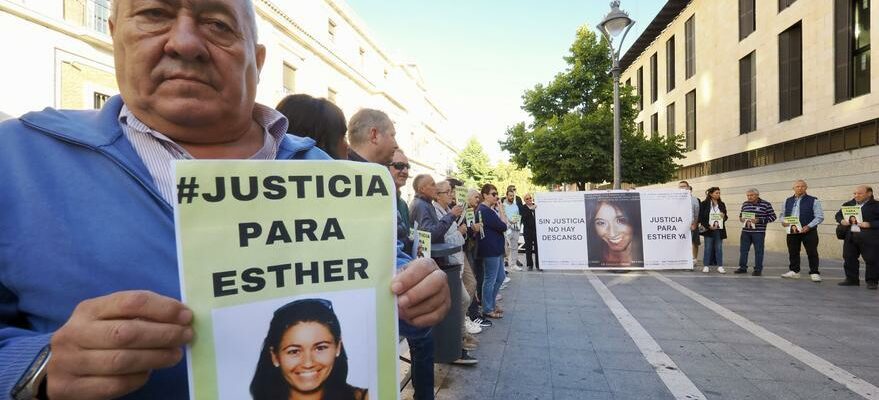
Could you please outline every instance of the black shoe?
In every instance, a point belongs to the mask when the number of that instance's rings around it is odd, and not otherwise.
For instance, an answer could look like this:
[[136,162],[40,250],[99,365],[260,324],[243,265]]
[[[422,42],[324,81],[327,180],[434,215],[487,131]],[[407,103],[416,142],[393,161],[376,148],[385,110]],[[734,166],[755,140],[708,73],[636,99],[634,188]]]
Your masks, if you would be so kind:
[[762,271],[758,270],[754,270],[751,275],[754,276],[762,276]]
[[[837,284],[840,286],[860,286],[859,281],[845,280],[842,281]],[[869,287],[869,282],[868,285]]]
[[520,267],[524,265],[519,261],[517,260],[515,264]]
[[477,317],[477,318],[471,320],[482,328],[490,327],[494,324],[489,320],[481,317]]
[[877,290],[878,287],[879,289],[879,283],[875,282],[867,282],[867,289],[873,290]]
[[460,358],[452,362],[452,364],[461,365],[468,365],[466,366],[474,365],[478,363],[477,359],[469,355],[469,353],[467,350],[463,350]]
[[743,274],[747,273],[747,269],[745,268],[739,268],[735,270],[734,269],[734,274]]

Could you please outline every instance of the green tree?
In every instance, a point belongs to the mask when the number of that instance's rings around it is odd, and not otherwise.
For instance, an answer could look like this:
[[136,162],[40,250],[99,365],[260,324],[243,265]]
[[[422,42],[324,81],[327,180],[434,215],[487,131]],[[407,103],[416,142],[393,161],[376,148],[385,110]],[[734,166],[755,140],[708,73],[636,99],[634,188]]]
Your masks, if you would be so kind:
[[[529,168],[533,173],[533,182],[542,185],[565,182],[576,183],[582,190],[587,182],[602,182],[612,180],[613,126],[613,81],[608,71],[611,65],[608,43],[585,26],[579,29],[569,55],[564,58],[569,67],[547,84],[539,84],[524,93],[522,107],[534,119],[531,124],[520,123],[510,127],[500,145],[511,154],[511,161],[521,168]],[[624,182],[643,185],[671,180],[678,166],[674,161],[683,157],[683,147],[677,136],[648,138],[636,131],[634,122],[636,97],[630,87],[624,85],[620,91],[621,105],[622,177]]]
[[489,159],[482,146],[475,137],[471,137],[464,149],[460,152],[456,162],[458,170],[462,178],[468,187],[477,187],[493,181],[495,177],[493,169],[490,163]]
[[516,185],[518,195],[521,196],[527,193],[534,193],[545,189],[540,186],[532,183],[532,174],[530,170],[518,168],[515,164],[508,162],[499,162],[494,169],[495,181],[491,183],[494,183],[500,191],[505,191],[508,185]]

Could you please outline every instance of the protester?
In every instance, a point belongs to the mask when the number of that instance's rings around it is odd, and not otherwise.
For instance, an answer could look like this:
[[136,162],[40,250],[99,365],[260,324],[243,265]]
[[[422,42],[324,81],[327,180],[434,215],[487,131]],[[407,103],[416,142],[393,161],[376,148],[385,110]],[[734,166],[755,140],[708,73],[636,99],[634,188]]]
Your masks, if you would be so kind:
[[[700,203],[700,209],[699,222],[702,227],[702,234],[705,238],[705,247],[703,257],[703,273],[711,272],[709,266],[717,266],[717,272],[722,274],[727,273],[723,267],[723,261],[722,244],[723,240],[727,238],[725,223],[728,218],[726,205],[721,199],[721,190],[717,187],[710,187],[706,192],[706,199]],[[720,222],[716,220],[712,222],[710,218],[712,214],[721,216],[724,225],[721,227]]]
[[[266,50],[256,42],[255,13],[251,1],[213,0],[163,3],[161,18],[134,10],[135,2],[113,1],[109,20],[120,96],[111,97],[100,111],[68,111],[48,109],[0,123],[0,203],[4,208],[0,253],[0,393],[8,397],[17,381],[28,383],[12,397],[77,398],[179,399],[188,397],[187,375],[181,347],[192,340],[192,312],[181,302],[172,206],[176,199],[171,159],[329,159],[311,140],[286,135],[287,121],[278,111],[255,103],[256,87]],[[445,276],[432,260],[411,260],[404,254],[397,254],[399,271],[391,287],[399,297],[399,317],[421,328],[440,322],[448,309],[448,289]],[[209,27],[201,23],[207,12],[214,16]],[[45,234],[50,222],[53,234]]]
[[[747,200],[742,205],[739,219],[743,224],[740,239],[740,250],[739,267],[733,272],[737,274],[742,274],[747,272],[748,257],[751,245],[753,243],[755,258],[755,265],[752,276],[761,276],[763,267],[764,247],[767,224],[775,221],[777,217],[772,205],[759,197],[760,193],[758,189],[752,188],[746,191]],[[744,213],[753,214],[753,218],[744,218]]]
[[846,279],[839,283],[840,286],[859,286],[859,257],[863,257],[865,264],[865,281],[868,289],[876,290],[879,283],[879,228],[879,203],[874,199],[872,187],[861,185],[856,187],[853,193],[853,199],[842,204],[845,207],[860,206],[861,221],[853,226],[843,215],[842,210],[838,211],[835,216],[837,223],[848,228],[843,244],[844,268]]
[[[817,250],[819,239],[816,227],[824,221],[824,214],[822,205],[819,199],[806,193],[808,186],[804,180],[796,180],[793,185],[794,195],[786,199],[783,217],[797,217],[802,226],[802,230],[787,235],[786,239],[790,262],[789,271],[780,276],[789,279],[798,279],[800,275],[800,248],[804,246],[808,257],[810,279],[816,283],[822,280],[819,271],[819,255]],[[782,220],[782,226],[787,227],[788,223]]]
[[499,289],[504,280],[503,260],[504,248],[504,233],[507,229],[506,217],[502,214],[497,214],[494,209],[498,202],[498,195],[497,188],[491,184],[484,184],[481,193],[483,197],[483,201],[476,211],[483,225],[484,234],[480,239],[478,245],[478,256],[482,259],[484,272],[482,294],[482,301],[483,315],[489,318],[497,319],[503,317],[503,311],[496,308],[496,297]]
[[[464,309],[468,311],[469,306],[475,303],[477,298],[477,282],[471,258],[467,253],[467,239],[470,235],[472,228],[467,222],[466,216],[463,214],[457,218],[456,223],[459,228],[463,227],[464,251],[463,249],[464,258],[464,263],[462,267],[462,282],[469,298],[469,303],[465,305]],[[463,185],[462,181],[452,178],[445,179],[449,183],[450,193],[450,197],[455,197],[453,194],[457,188]],[[474,331],[481,330],[481,326],[469,318],[465,318],[465,323],[470,331]],[[466,201],[461,206],[466,211],[469,207]],[[451,205],[457,204],[453,198]],[[471,336],[474,342],[478,342],[475,338]],[[469,310],[466,315],[470,315]],[[470,348],[476,346],[466,346]]]
[[396,131],[392,121],[383,111],[365,108],[360,110],[353,115],[348,123],[349,141],[348,159],[354,161],[365,161],[388,165],[392,160],[394,151],[398,146],[395,139]]
[[[436,216],[440,220],[450,213],[453,202],[453,198],[451,186],[448,181],[442,181],[436,184],[436,196],[433,204]],[[467,231],[466,225],[460,224],[455,220],[449,227],[444,236],[444,243],[451,244],[464,247],[464,236]],[[464,290],[460,300],[462,304],[460,318],[463,322],[462,326],[466,329],[460,334],[465,346],[468,333],[477,333],[481,331],[481,327],[472,324],[465,316],[465,311],[470,302],[470,298],[466,290]],[[449,256],[449,265],[461,265],[461,272],[458,277],[463,282],[463,272],[466,262],[463,250]],[[462,356],[451,363],[463,365],[474,365],[479,361],[470,355],[467,349],[462,349]]]
[[441,219],[438,219],[432,203],[437,197],[437,187],[433,178],[430,175],[422,174],[415,177],[413,181],[413,187],[415,195],[410,205],[410,216],[414,227],[418,230],[431,232],[431,243],[443,243],[445,234],[449,227],[453,225],[458,217],[463,213],[463,207],[459,205],[452,207],[449,213]]
[[489,327],[493,325],[491,321],[482,317],[481,304],[484,271],[482,259],[478,255],[478,245],[480,238],[484,235],[483,228],[483,224],[479,213],[475,213],[482,201],[482,197],[479,191],[472,189],[468,191],[467,204],[469,209],[473,210],[474,216],[474,221],[468,230],[468,234],[465,243],[465,253],[471,266],[473,266],[473,270],[476,281],[476,298],[471,300],[471,303],[468,309],[468,315],[471,320],[482,327]]
[[690,199],[691,203],[692,217],[690,225],[692,245],[692,254],[694,267],[696,266],[698,255],[698,251],[701,243],[699,229],[700,202],[697,197],[692,195],[692,188],[686,180],[678,182],[678,188],[690,192]]
[[530,271],[534,269],[541,271],[539,265],[537,241],[535,212],[536,208],[533,195],[534,194],[528,193],[524,197],[524,204],[521,210],[524,239],[524,246],[527,269]]
[[516,271],[522,271],[521,263],[518,259],[518,241],[520,236],[521,222],[520,204],[516,203],[515,189],[509,189],[501,204],[509,222],[507,232],[505,232],[506,248],[505,259],[505,265]]
[[409,210],[408,206],[401,196],[401,188],[404,187],[409,177],[410,166],[409,161],[403,150],[397,149],[388,168],[394,182],[396,190],[397,220],[397,238],[403,245],[403,251],[408,254],[411,254],[413,243],[413,239],[411,235],[411,228]]
[[346,138],[347,127],[343,111],[333,103],[323,98],[315,98],[306,94],[293,94],[282,99],[276,107],[289,121],[288,131],[294,135],[311,138],[316,141],[316,146],[324,151],[335,159],[348,159],[348,144]]

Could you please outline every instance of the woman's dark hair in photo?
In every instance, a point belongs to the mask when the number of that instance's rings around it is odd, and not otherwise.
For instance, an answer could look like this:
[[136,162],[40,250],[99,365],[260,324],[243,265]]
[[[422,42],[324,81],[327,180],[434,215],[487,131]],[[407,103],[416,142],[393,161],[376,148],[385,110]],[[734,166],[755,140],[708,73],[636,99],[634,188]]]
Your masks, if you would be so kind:
[[294,94],[286,97],[279,102],[276,109],[284,115],[289,121],[288,132],[296,136],[309,137],[316,141],[316,145],[335,159],[347,159],[347,148],[340,148],[340,143],[346,137],[347,127],[345,115],[340,108],[325,98],[315,98],[306,94]]
[[[338,318],[334,312],[330,300],[312,298],[293,301],[276,310],[270,323],[268,332],[264,340],[254,376],[250,386],[250,391],[254,400],[267,400],[288,399],[291,388],[285,379],[280,368],[274,366],[271,354],[272,349],[279,349],[282,338],[288,329],[300,323],[307,322],[319,323],[328,329],[337,344],[341,342],[341,327]],[[338,356],[335,360],[332,369],[323,386],[325,399],[355,399],[359,397],[355,395],[356,391],[365,391],[347,384],[348,366],[348,359],[343,345]]]

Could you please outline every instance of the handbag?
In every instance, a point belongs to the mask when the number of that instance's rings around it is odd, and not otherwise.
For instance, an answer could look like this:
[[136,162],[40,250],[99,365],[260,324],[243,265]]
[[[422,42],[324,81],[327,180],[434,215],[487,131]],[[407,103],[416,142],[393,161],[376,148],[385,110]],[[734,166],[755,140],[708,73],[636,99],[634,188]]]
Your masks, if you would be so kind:
[[850,226],[846,226],[839,223],[836,227],[836,237],[841,240],[844,240],[851,229]]

